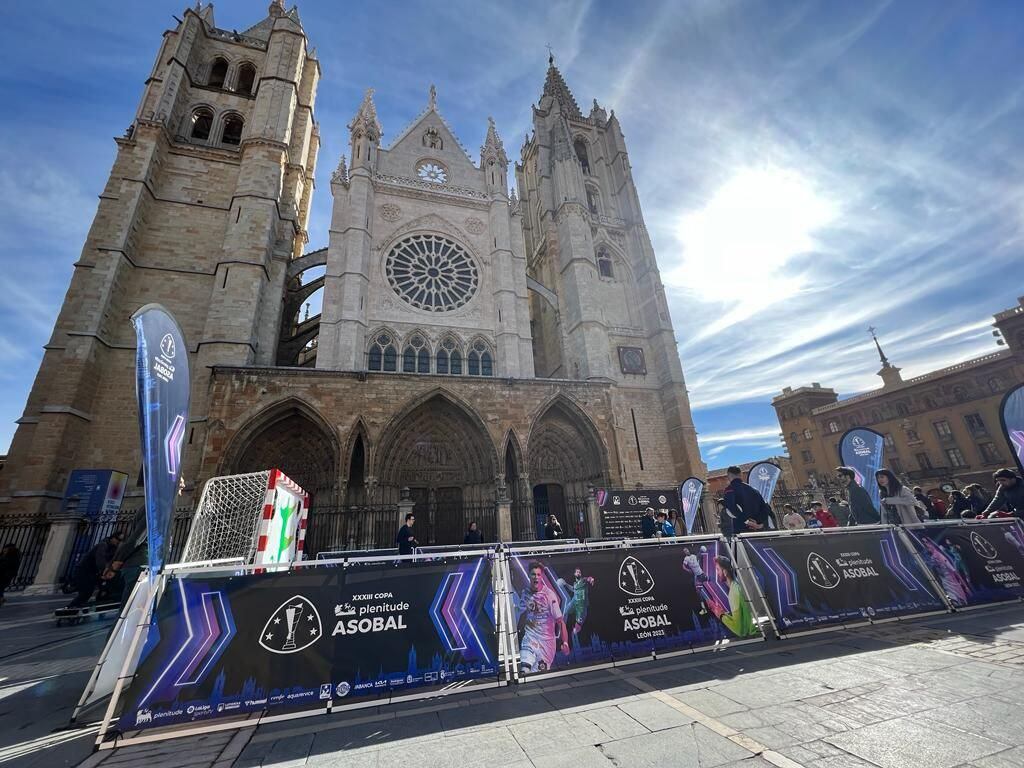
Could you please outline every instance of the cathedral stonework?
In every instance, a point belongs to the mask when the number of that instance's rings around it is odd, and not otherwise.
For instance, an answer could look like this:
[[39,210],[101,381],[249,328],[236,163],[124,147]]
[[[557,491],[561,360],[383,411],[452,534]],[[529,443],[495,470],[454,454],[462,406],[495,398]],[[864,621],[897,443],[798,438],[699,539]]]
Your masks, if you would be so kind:
[[[166,34],[132,127],[118,142],[117,157],[0,479],[0,512],[57,511],[71,469],[109,467],[137,476],[141,461],[134,401],[134,343],[128,317],[145,302],[163,303],[182,324],[194,373],[191,421],[184,452],[187,505],[208,477],[278,467],[313,493],[313,507],[348,512],[406,501],[430,515],[426,535],[434,542],[460,541],[466,511],[511,502],[522,514],[512,534],[530,539],[535,511],[563,514],[593,486],[670,486],[703,471],[665,294],[643,218],[619,121],[596,104],[585,117],[552,60],[510,188],[508,155],[491,119],[477,160],[472,160],[443,116],[432,86],[425,107],[388,146],[369,89],[348,126],[350,147],[330,179],[333,207],[327,247],[308,251],[306,229],[319,141],[313,110],[320,71],[297,13],[274,1],[265,20],[238,34],[216,28],[211,7],[186,10],[180,24]],[[307,300],[322,288],[322,312],[309,317]]]

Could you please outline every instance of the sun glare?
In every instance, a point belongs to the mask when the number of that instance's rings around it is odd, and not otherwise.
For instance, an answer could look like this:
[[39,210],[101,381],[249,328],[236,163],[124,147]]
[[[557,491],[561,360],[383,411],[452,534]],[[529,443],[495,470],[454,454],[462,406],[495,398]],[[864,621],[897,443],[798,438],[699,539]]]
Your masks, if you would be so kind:
[[802,282],[799,275],[785,269],[793,257],[814,248],[813,233],[834,219],[834,207],[815,192],[810,183],[800,174],[776,168],[748,168],[738,172],[716,191],[703,209],[682,217],[676,233],[683,247],[682,264],[665,276],[669,282],[694,293],[704,300],[725,302],[744,298],[747,291],[756,291],[771,304],[799,292]]

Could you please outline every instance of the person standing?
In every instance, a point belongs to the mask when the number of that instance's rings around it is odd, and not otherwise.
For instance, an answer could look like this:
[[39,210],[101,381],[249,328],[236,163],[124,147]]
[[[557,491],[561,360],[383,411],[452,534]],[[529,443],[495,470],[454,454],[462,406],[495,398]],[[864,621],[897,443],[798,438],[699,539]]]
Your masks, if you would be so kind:
[[875,472],[876,481],[881,493],[883,508],[886,509],[887,517],[894,524],[908,525],[922,522],[918,510],[923,513],[923,505],[916,498],[913,492],[901,483],[894,473],[887,469],[882,469]]
[[100,582],[102,577],[106,574],[115,555],[123,540],[122,534],[114,533],[104,541],[97,544],[82,558],[75,570],[75,588],[78,594],[65,608],[81,608],[86,606]]
[[661,537],[672,537],[676,535],[675,529],[671,522],[669,522],[667,512],[661,510],[658,514],[658,535]]
[[400,529],[396,537],[396,543],[398,547],[400,555],[406,555],[413,554],[415,549],[419,544],[413,532],[413,528],[415,521],[415,515],[409,512],[405,517],[405,523]]
[[655,515],[655,510],[651,507],[647,507],[641,521],[641,530],[642,538],[653,538],[657,535],[658,525]]
[[972,510],[975,516],[982,515],[990,502],[990,498],[977,482],[965,487],[964,491],[970,504]]
[[1012,516],[1024,519],[1024,480],[1013,469],[1005,468],[992,473],[996,484],[996,492],[992,499],[982,513],[983,517],[998,517],[1001,510],[1005,510]]
[[738,466],[731,466],[726,470],[729,483],[723,496],[726,509],[733,517],[733,528],[735,534],[766,530],[769,525],[770,509],[759,492],[741,479],[742,473]]
[[463,543],[467,545],[482,544],[482,535],[477,526],[476,521],[470,521]]
[[929,498],[931,502],[936,515],[936,519],[942,519],[948,516],[947,515],[948,507],[946,501],[941,498],[938,491],[934,491],[929,494]]
[[545,529],[545,540],[558,540],[564,538],[562,529],[555,515],[550,513]]
[[824,506],[821,502],[813,501],[811,511],[817,520],[821,523],[821,527],[828,528],[838,527],[838,523],[834,516]]
[[783,504],[784,514],[782,520],[783,528],[790,530],[797,530],[805,528],[806,526],[803,516],[800,513],[792,504]]
[[849,500],[850,519],[848,525],[867,525],[878,524],[880,520],[879,512],[875,507],[868,492],[856,481],[856,472],[853,468],[846,466],[839,466],[835,471],[841,485],[846,489]]
[[20,552],[16,546],[12,543],[8,542],[0,552],[0,606],[5,602],[5,592],[16,577],[18,572],[21,558]]
[[953,490],[950,495],[950,507],[947,513],[948,518],[956,519],[961,518],[973,518],[977,515],[972,508],[969,500],[961,490]]
[[937,519],[935,510],[930,497],[924,493],[920,486],[913,487],[913,494],[928,520],[933,520]]
[[829,497],[827,509],[839,526],[844,527],[850,525],[851,516],[849,506],[845,502],[840,501],[836,496]]

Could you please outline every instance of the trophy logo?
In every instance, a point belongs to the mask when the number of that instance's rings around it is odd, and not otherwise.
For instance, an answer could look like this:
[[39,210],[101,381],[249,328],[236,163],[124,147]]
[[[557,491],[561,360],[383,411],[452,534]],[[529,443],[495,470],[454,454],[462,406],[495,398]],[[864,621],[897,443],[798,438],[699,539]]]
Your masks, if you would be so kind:
[[832,589],[838,586],[841,580],[839,573],[832,564],[826,558],[815,552],[811,552],[808,556],[807,563],[807,571],[811,582],[816,586],[823,589]]
[[620,589],[627,594],[635,596],[643,596],[652,590],[654,585],[654,579],[646,567],[639,560],[632,556],[628,556],[623,561],[620,567],[618,577],[618,584]]
[[983,557],[990,560],[998,557],[998,552],[992,544],[974,530],[970,535],[970,542],[974,550]]
[[272,653],[283,654],[297,653],[313,645],[323,635],[323,630],[320,615],[311,601],[300,595],[295,595],[280,605],[269,618],[259,638],[259,644],[266,650]]

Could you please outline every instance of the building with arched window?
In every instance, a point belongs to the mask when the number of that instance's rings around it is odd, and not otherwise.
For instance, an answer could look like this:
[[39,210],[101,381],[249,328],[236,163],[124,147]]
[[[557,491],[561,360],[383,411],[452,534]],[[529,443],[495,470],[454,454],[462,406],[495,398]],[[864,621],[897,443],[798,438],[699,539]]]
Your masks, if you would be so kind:
[[[386,144],[371,90],[352,108],[347,147],[318,193],[332,195],[334,210],[326,241],[309,248],[307,228],[320,135],[313,107],[320,71],[297,11],[274,0],[265,19],[237,32],[216,26],[211,5],[185,9],[180,24],[167,32],[129,134],[120,138],[111,177],[120,191],[104,195],[3,472],[0,511],[57,510],[70,470],[100,465],[137,477],[140,458],[134,399],[134,343],[128,317],[144,303],[161,302],[181,322],[193,377],[192,408],[183,448],[184,505],[192,504],[208,477],[278,466],[313,495],[310,547],[390,544],[394,531],[338,524],[338,542],[317,539],[317,515],[353,516],[406,503],[423,515],[421,541],[459,541],[467,516],[477,516],[487,537],[536,538],[537,514],[555,513],[573,533],[594,533],[585,512],[594,486],[664,487],[703,473],[673,328],[618,118],[598,105],[584,115],[552,59],[534,109],[532,133],[511,163],[494,121],[479,119],[480,151],[471,156],[443,114],[433,86]],[[125,504],[138,504],[143,488],[133,481]]]

